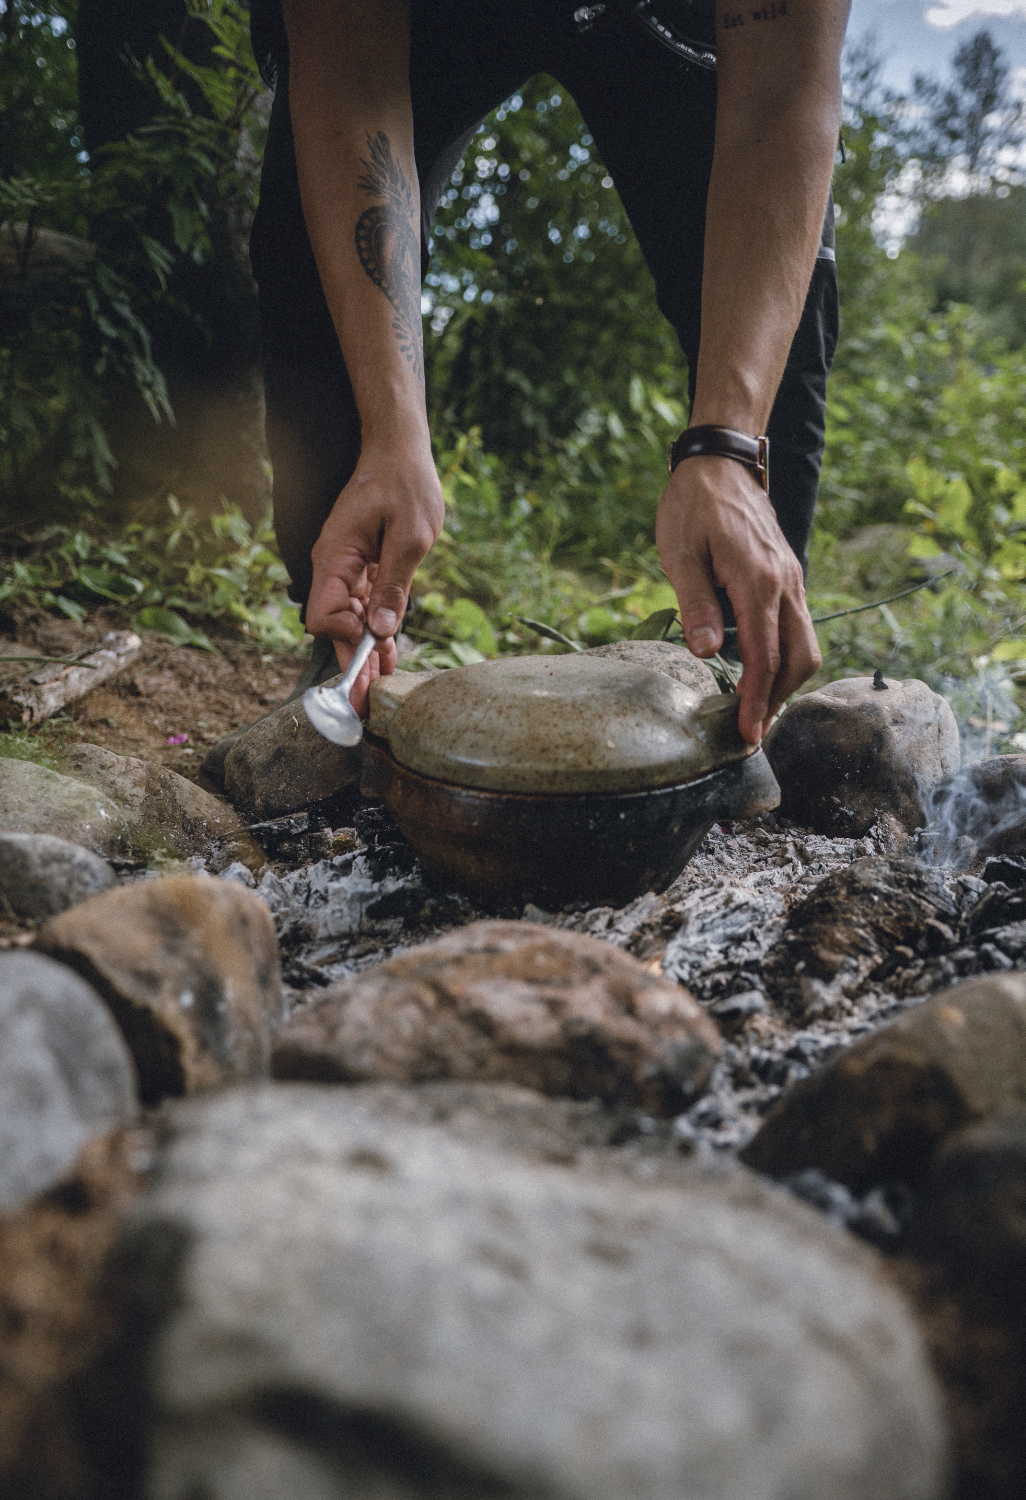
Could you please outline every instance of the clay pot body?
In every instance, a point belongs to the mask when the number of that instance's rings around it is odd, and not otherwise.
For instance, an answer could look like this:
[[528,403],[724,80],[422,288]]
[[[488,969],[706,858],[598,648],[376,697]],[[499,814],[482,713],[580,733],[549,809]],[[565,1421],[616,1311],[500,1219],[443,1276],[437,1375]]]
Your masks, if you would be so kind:
[[541,795],[483,791],[425,777],[397,764],[384,739],[364,735],[361,792],[369,798],[384,802],[434,884],[463,891],[480,905],[499,910],[530,901],[550,911],[574,902],[620,906],[647,892],[663,890],[679,874],[715,821],[771,809],[779,799],[778,787],[762,751],[683,785],[633,793]]
[[420,678],[399,673],[372,683],[361,783],[364,796],[384,801],[431,879],[491,907],[507,908],[531,901],[550,910],[575,902],[621,905],[645,892],[662,890],[676,877],[716,819],[754,815],[778,805],[779,789],[764,755],[742,741],[737,729],[737,698],[702,692],[658,670],[628,662],[580,656],[508,658]]

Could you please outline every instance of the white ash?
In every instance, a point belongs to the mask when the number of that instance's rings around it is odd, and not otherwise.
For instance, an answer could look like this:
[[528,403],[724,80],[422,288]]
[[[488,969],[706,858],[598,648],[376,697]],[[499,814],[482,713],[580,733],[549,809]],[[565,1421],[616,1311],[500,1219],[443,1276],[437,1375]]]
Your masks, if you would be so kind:
[[[825,878],[871,856],[911,858],[915,845],[893,825],[876,828],[859,840],[818,836],[780,825],[773,815],[711,831],[696,855],[666,893],[645,895],[619,910],[606,907],[549,913],[531,905],[505,914],[589,934],[627,950],[688,987],[716,1020],[728,1040],[707,1092],[687,1113],[671,1123],[633,1116],[618,1127],[620,1147],[661,1155],[683,1152],[732,1156],[750,1140],[766,1112],[785,1091],[859,1038],[958,977],[992,968],[1026,966],[1026,888],[1020,913],[1014,905],[994,906],[996,929],[973,935],[969,915],[992,886],[970,876],[939,872],[962,923],[945,950],[901,958],[882,980],[858,979],[831,1013],[808,1017],[782,1001],[774,970],[789,915]],[[303,1004],[310,991],[487,914],[458,894],[432,891],[407,845],[382,810],[371,808],[356,816],[358,849],[290,871],[266,871],[255,887],[275,916],[292,1003]],[[810,1181],[794,1184],[795,1190],[872,1237],[885,1240],[893,1216],[882,1201],[841,1201],[833,1186]],[[239,865],[224,872],[249,884],[253,878]]]

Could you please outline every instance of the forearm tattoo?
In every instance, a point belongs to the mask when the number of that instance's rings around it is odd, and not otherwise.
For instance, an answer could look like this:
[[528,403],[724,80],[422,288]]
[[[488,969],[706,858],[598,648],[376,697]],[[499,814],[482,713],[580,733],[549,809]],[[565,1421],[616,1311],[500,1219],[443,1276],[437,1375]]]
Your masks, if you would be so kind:
[[356,251],[365,273],[386,296],[396,315],[392,325],[401,351],[423,386],[424,382],[423,337],[420,313],[420,247],[412,188],[392,153],[388,136],[380,130],[375,138],[366,133],[369,160],[360,159],[363,172],[357,183],[369,197],[385,200],[367,209],[358,219],[355,232]]
[[[773,21],[788,16],[787,0],[770,0],[760,8],[751,12],[751,18],[752,22]],[[745,22],[745,13],[741,11],[736,13],[725,12],[722,17],[722,23],[723,29],[731,29],[744,26]]]

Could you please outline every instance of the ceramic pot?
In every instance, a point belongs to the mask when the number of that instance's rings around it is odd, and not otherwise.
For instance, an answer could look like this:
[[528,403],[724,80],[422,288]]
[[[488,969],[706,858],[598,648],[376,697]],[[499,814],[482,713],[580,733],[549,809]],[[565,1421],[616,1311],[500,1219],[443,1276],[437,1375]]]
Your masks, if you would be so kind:
[[716,820],[750,816],[778,805],[779,789],[763,753],[745,744],[737,732],[737,699],[732,695],[702,696],[658,671],[582,656],[510,658],[421,678],[420,674],[397,674],[372,685],[361,786],[364,795],[384,802],[432,880],[490,907],[521,906],[527,900],[552,910],[574,902],[621,905],[643,893],[664,889],[678,874]]

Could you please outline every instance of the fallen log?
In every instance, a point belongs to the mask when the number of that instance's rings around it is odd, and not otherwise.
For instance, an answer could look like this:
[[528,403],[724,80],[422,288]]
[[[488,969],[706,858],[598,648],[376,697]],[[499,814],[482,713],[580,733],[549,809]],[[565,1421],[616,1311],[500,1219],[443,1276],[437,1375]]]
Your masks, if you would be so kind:
[[[114,675],[135,660],[143,644],[135,633],[128,631],[114,631],[106,635],[99,644],[66,661],[49,661],[17,679],[0,684],[0,718],[28,725],[39,723]],[[34,660],[26,655],[26,661]]]

